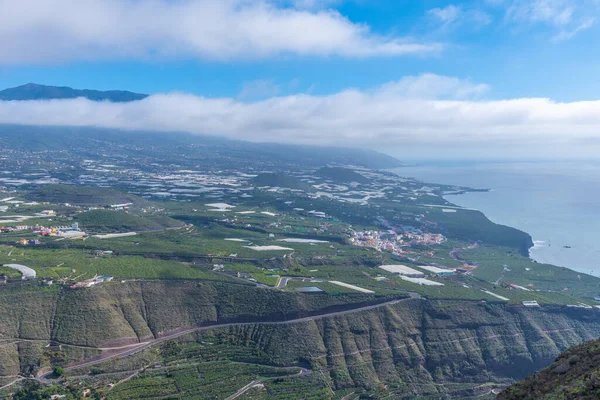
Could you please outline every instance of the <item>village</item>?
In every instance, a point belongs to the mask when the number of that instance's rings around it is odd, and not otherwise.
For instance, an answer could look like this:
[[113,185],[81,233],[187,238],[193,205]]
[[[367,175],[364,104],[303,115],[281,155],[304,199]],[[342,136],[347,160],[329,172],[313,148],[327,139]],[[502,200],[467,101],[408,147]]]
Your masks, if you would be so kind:
[[406,254],[409,251],[405,250],[413,245],[433,245],[443,243],[446,239],[443,235],[432,233],[425,233],[410,226],[403,232],[399,234],[393,230],[383,231],[352,231],[349,240],[353,245],[373,248],[379,251],[386,251],[396,255]]

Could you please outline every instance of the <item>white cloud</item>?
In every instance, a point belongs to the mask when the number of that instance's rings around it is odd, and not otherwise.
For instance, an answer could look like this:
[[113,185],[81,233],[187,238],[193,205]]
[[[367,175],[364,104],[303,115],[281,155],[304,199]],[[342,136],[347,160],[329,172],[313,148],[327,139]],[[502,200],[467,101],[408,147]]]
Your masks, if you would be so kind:
[[434,8],[429,10],[427,13],[439,19],[443,23],[451,23],[455,21],[460,15],[463,11],[459,7],[451,4],[443,8]]
[[376,93],[381,96],[414,99],[461,99],[479,96],[487,92],[491,88],[486,84],[476,84],[453,77],[449,77],[432,74],[423,74],[419,76],[410,76],[404,77],[398,81],[387,83],[378,88]]
[[545,26],[558,32],[553,36],[553,40],[557,41],[570,39],[580,32],[592,27],[595,21],[595,17],[589,16],[598,14],[600,2],[597,0],[507,0],[497,2],[506,6],[506,12],[505,17],[507,21],[519,24],[540,25]]
[[584,20],[577,26],[569,30],[562,30],[553,38],[555,41],[559,41],[568,40],[572,38],[576,35],[581,31],[591,28],[595,23],[595,18],[589,18]]
[[[560,146],[561,153],[570,145],[576,146],[582,143],[596,143],[583,148],[597,150],[600,139],[600,101],[562,103],[542,98],[527,98],[503,100],[485,100],[477,99],[487,87],[455,79],[433,75],[424,75],[420,77],[408,77],[368,91],[348,90],[325,96],[298,94],[251,102],[243,102],[228,98],[212,99],[179,93],[153,95],[141,101],[126,103],[93,102],[83,99],[68,100],[0,102],[0,123],[105,127],[131,130],[184,131],[246,140],[312,144],[396,148],[415,146],[433,149],[477,147],[491,149],[506,145],[522,148],[527,145]],[[445,89],[436,89],[438,83]]]
[[238,95],[238,99],[243,100],[253,100],[276,96],[280,93],[281,87],[272,80],[270,79],[263,80],[256,80],[243,83],[242,89]]
[[343,0],[281,0],[283,4],[287,4],[291,3],[295,7],[303,9],[319,9],[331,7],[339,5]]
[[557,26],[564,26],[569,24],[572,20],[575,7],[571,0],[515,0],[507,10],[507,17],[517,21],[542,22]]
[[321,56],[334,55],[353,57],[388,56],[436,52],[441,49],[441,45],[416,41],[408,38],[383,36],[373,33],[367,25],[354,23],[336,11],[329,9],[300,9],[284,5],[275,0],[57,0],[21,0],[4,2],[0,16],[0,64],[57,63],[78,60],[121,59],[188,58],[218,60],[263,58],[284,54]]
[[435,8],[428,10],[427,14],[437,23],[440,25],[440,28],[446,30],[452,28],[456,28],[460,26],[468,26],[471,28],[478,29],[484,26],[489,25],[492,21],[492,17],[484,11],[477,9],[466,9],[462,6],[451,4],[441,8]]

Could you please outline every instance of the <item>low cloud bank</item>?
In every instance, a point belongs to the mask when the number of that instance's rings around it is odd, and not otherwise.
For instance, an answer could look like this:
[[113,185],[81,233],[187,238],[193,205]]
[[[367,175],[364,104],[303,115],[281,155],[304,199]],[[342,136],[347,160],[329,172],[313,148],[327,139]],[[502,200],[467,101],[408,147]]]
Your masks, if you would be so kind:
[[348,90],[325,96],[302,94],[270,98],[260,101],[246,102],[231,98],[208,98],[180,93],[157,94],[140,101],[125,103],[96,102],[85,99],[36,101],[0,101],[0,124],[29,124],[63,126],[91,126],[131,130],[176,131],[215,135],[257,142],[275,142],[309,144],[400,148],[404,146],[470,146],[474,147],[518,144],[541,145],[571,145],[590,144],[597,145],[600,141],[600,101],[589,101],[562,103],[542,98],[529,98],[502,100],[484,100],[480,97],[488,90],[487,86],[435,75],[423,75],[419,77],[407,77],[367,91]]

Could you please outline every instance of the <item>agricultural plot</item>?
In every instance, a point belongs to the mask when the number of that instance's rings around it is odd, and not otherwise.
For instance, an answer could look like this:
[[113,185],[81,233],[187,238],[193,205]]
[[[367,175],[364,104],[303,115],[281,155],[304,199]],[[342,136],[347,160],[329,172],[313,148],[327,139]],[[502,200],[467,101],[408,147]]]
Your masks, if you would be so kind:
[[72,245],[114,250],[122,253],[178,255],[191,257],[208,255],[224,257],[232,255],[239,258],[269,259],[275,257],[280,257],[284,254],[293,252],[296,257],[309,257],[313,256],[328,257],[344,257],[349,259],[373,254],[373,250],[337,243],[312,243],[308,242],[296,243],[283,243],[278,241],[279,236],[269,237],[269,232],[259,232],[249,229],[226,227],[213,223],[203,226],[196,226],[192,229],[172,230],[161,232],[151,232],[139,233],[134,237],[119,237],[102,239],[90,238],[83,242],[76,243]]
[[149,370],[134,379],[117,386],[108,393],[107,399],[121,400],[137,398],[175,396],[179,399],[190,399],[207,398],[224,399],[255,379],[276,377],[297,374],[300,369],[284,369],[280,368],[224,361],[200,363],[183,366],[166,367],[153,371]]
[[28,266],[36,271],[38,277],[55,279],[68,277],[81,280],[89,279],[97,275],[107,275],[112,276],[116,279],[197,279],[220,280],[231,281],[231,278],[187,264],[171,261],[152,259],[136,256],[121,256],[95,257],[91,255],[89,251],[78,249],[56,249],[18,248],[11,251],[5,246],[0,249],[0,264],[18,263]]
[[[271,365],[271,360],[252,347],[231,345],[224,343],[227,337],[217,338],[206,335],[198,335],[197,337],[187,336],[181,339],[163,343],[159,348],[149,349],[134,357],[125,365],[122,360],[111,361],[93,368],[93,375],[89,377],[80,377],[81,371],[73,371],[70,379],[83,384],[102,381],[110,383],[112,378],[115,385],[105,391],[106,399],[154,398],[159,397],[185,399],[213,398],[222,400],[254,380],[264,378],[280,384],[278,391],[285,392],[299,376],[300,368],[294,367],[285,368]],[[131,370],[135,371],[138,367],[143,370],[132,379],[119,383],[113,380],[119,378],[118,371]],[[300,383],[297,387],[301,387],[311,382]]]
[[[238,399],[253,400],[273,399],[306,400],[320,400],[333,398],[331,390],[327,383],[323,381],[322,377],[317,374],[312,374],[299,377],[282,378],[266,381],[260,385],[250,390],[243,395]],[[342,398],[341,394],[340,396],[335,398]]]
[[537,263],[528,258],[522,256],[513,250],[509,249],[483,245],[463,252],[463,258],[470,260],[476,260],[478,267],[473,271],[473,275],[491,282],[509,282],[535,290],[545,290],[560,291],[570,294],[576,294],[591,298],[595,297],[598,293],[598,278],[588,276],[584,279],[575,271],[566,268]]

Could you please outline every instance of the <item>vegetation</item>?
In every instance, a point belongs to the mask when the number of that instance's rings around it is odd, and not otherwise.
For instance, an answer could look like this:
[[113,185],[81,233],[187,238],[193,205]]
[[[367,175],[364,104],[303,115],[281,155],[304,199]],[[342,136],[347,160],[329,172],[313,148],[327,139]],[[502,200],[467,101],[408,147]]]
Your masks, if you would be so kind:
[[[556,356],[556,348],[564,349],[574,342],[600,333],[590,310],[575,310],[568,316],[554,310],[531,310],[498,304],[458,301],[431,301],[413,300],[379,309],[375,312],[362,312],[301,323],[276,325],[250,325],[216,329],[190,334],[148,350],[132,364],[136,358],[112,361],[95,367],[95,379],[102,379],[105,374],[142,368],[143,372],[131,380],[115,386],[108,394],[108,398],[138,398],[146,396],[174,396],[178,398],[224,398],[256,379],[273,378],[262,382],[265,386],[249,392],[245,398],[340,398],[351,393],[378,398],[434,398],[448,392],[458,398],[483,397],[493,389],[501,387],[532,372]],[[297,377],[298,364],[313,372]],[[76,387],[81,371],[73,371],[72,384]]]
[[328,386],[321,376],[316,374],[312,374],[308,376],[284,378],[279,378],[263,382],[265,387],[257,387],[248,391],[245,395],[240,397],[240,399],[279,399],[302,400],[306,399],[313,400],[318,400],[340,398]]
[[255,177],[251,181],[254,185],[259,187],[262,186],[281,187],[293,189],[299,189],[308,191],[313,190],[310,185],[292,176],[281,173],[262,173]]
[[57,184],[42,185],[40,188],[29,193],[29,198],[36,201],[65,204],[66,203],[81,206],[106,206],[131,203],[138,205],[148,204],[145,200],[134,195],[129,194],[110,188],[94,187],[72,186]]
[[316,170],[316,175],[320,176],[324,178],[329,179],[335,182],[342,183],[358,182],[359,183],[370,183],[369,179],[362,175],[350,169],[338,167],[324,167]]
[[18,279],[22,277],[22,275],[20,271],[11,268],[5,267],[0,266],[0,276],[4,276],[10,279]]
[[117,211],[103,210],[98,209],[89,211],[78,215],[73,220],[78,222],[81,228],[87,231],[98,233],[117,232],[144,231],[161,230],[167,228],[181,228],[183,224],[166,216],[158,215],[141,216],[133,213],[125,213]]
[[15,400],[44,400],[49,399],[54,395],[64,396],[63,400],[73,400],[81,398],[81,394],[80,391],[74,388],[66,388],[61,385],[49,385],[51,386],[42,385],[34,380],[27,380],[17,392],[13,394],[12,399]]
[[[303,235],[292,228],[279,230],[273,229],[263,230],[244,228],[242,224],[223,226],[212,221],[208,222],[203,217],[189,216],[184,218],[178,215],[174,217],[195,226],[190,229],[180,229],[164,231],[148,232],[132,237],[105,239],[90,238],[83,242],[76,242],[70,245],[88,248],[104,248],[117,251],[121,254],[162,255],[188,257],[227,257],[234,253],[238,258],[261,259],[271,259],[275,257],[279,258],[292,251],[271,250],[267,251],[257,251],[244,246],[254,246],[275,245],[293,249],[297,257],[324,256],[337,256],[338,259],[345,258],[351,263],[364,257],[373,257],[376,252],[370,249],[336,243],[321,243],[317,244],[303,243],[286,243],[276,241],[282,238],[301,236],[324,240],[332,240],[331,236],[322,236],[307,229]],[[245,240],[247,242],[224,240],[230,238]],[[250,218],[243,222],[254,222]],[[269,237],[270,232],[277,237]]]
[[199,279],[231,281],[231,278],[213,273],[205,268],[198,268],[192,265],[173,261],[145,258],[138,256],[95,256],[93,250],[84,250],[30,248],[14,250],[9,257],[10,251],[0,251],[0,264],[17,263],[28,266],[36,271],[38,277],[55,279],[66,278],[73,281],[89,279],[97,275],[108,275],[120,279],[135,278],[158,279]]
[[490,282],[511,283],[526,287],[532,290],[539,290],[557,292],[586,298],[586,301],[590,301],[600,293],[600,278],[589,276],[582,280],[582,274],[566,268],[545,264],[541,264],[521,255],[512,249],[486,245],[481,246],[462,252],[461,256],[466,260],[474,263],[478,266],[473,272],[474,276]]
[[[98,346],[108,343],[130,342],[152,337],[181,328],[230,322],[279,321],[323,313],[323,310],[343,310],[362,305],[388,300],[390,298],[358,293],[338,296],[320,295],[308,295],[256,288],[235,284],[182,281],[149,281],[145,282],[105,283],[92,288],[76,290],[55,286],[48,288],[32,285],[9,286],[0,291],[0,335],[10,338],[22,338],[43,341],[30,348],[20,345],[12,349],[17,352],[28,351],[35,366],[44,353],[43,340],[55,340],[66,345]],[[23,360],[23,366],[5,361],[0,363],[5,372],[15,372],[29,364]],[[66,356],[80,357],[86,355],[66,347]],[[88,349],[95,355],[93,349]]]
[[108,399],[154,398],[166,396],[175,396],[180,399],[188,399],[209,398],[220,399],[225,398],[255,379],[276,377],[290,375],[297,373],[299,369],[284,369],[252,364],[231,362],[211,362],[193,363],[188,360],[186,366],[169,366],[153,371],[148,370],[133,380],[119,385],[109,392]]
[[[56,151],[60,159],[67,153],[68,167],[67,171],[54,171],[53,176],[68,178],[72,172],[73,160],[94,157],[106,161],[106,155],[112,154],[116,158],[126,155],[134,156],[147,168],[147,163],[158,163],[166,166],[172,163],[188,163],[205,168],[229,168],[233,165],[238,166],[251,166],[255,168],[295,167],[299,165],[319,167],[329,163],[339,163],[361,165],[370,168],[394,168],[402,165],[401,161],[389,155],[367,149],[356,149],[341,147],[298,146],[272,143],[254,143],[209,136],[181,133],[165,133],[141,131],[133,131],[124,136],[121,130],[86,127],[72,127],[30,126],[22,125],[16,126],[6,125],[0,127],[0,141],[4,148],[30,151]],[[72,152],[74,148],[86,150],[79,153]],[[53,162],[46,153],[42,155],[44,159]],[[55,169],[57,164],[51,164]]]
[[491,222],[484,214],[478,211],[466,210],[461,210],[455,213],[445,213],[438,209],[431,209],[427,215],[428,219],[436,223],[440,232],[454,239],[471,243],[478,241],[496,246],[509,247],[515,249],[523,256],[528,256],[528,249],[533,246],[533,241],[529,234],[513,228]]
[[[22,126],[22,132],[31,132],[31,148],[41,149],[40,154],[22,151],[3,153],[6,169],[25,182],[16,191],[6,190],[7,215],[19,216],[1,223],[0,264],[19,263],[35,269],[38,280],[9,279],[0,292],[0,387],[11,384],[21,398],[47,398],[51,392],[81,399],[83,387],[95,389],[87,396],[111,399],[148,398],[225,398],[253,381],[260,383],[239,398],[267,399],[430,398],[489,398],[492,392],[550,363],[560,350],[600,335],[595,297],[600,293],[600,280],[562,268],[535,263],[526,256],[532,238],[522,231],[492,223],[482,213],[461,209],[443,213],[442,207],[454,207],[441,196],[446,192],[468,189],[429,185],[385,172],[323,165],[384,165],[397,161],[373,153],[317,151],[294,147],[246,144],[206,137],[130,133],[126,139],[111,130],[92,130],[83,137],[77,127],[60,133]],[[418,269],[424,265],[462,269],[453,275],[425,274],[440,286],[418,285],[378,267],[385,264],[402,264]],[[135,236],[67,238],[40,234],[37,225],[60,227],[75,222],[87,233],[138,232]],[[9,378],[34,376],[43,369],[61,378],[62,385],[45,387]],[[131,356],[113,357],[123,346],[163,338],[176,332],[187,334],[149,345]],[[113,187],[36,184],[41,173],[63,182],[112,183]],[[67,366],[106,354],[106,362],[72,371]],[[1,148],[12,148],[16,136],[0,134]],[[296,290],[301,286],[317,286],[322,292],[304,295]],[[78,153],[65,158],[64,145],[84,149]],[[19,279],[19,272],[0,267],[0,274]],[[104,275],[115,277],[111,282],[91,282],[91,278]],[[541,308],[523,307],[524,300],[537,300]],[[217,210],[208,203],[226,203],[232,205]],[[74,289],[73,284],[96,283],[90,287]],[[332,281],[355,285],[358,289],[336,285]],[[584,302],[588,307],[564,307]],[[39,214],[50,208],[56,215]],[[109,207],[130,202],[131,207]]]
[[598,367],[600,363],[600,340],[594,340],[567,350],[558,357],[553,364],[529,377],[509,387],[498,396],[498,400],[538,400],[571,399],[591,400],[600,398],[600,371]]

